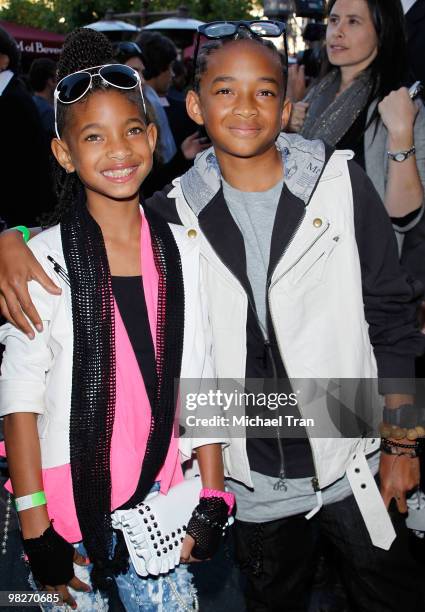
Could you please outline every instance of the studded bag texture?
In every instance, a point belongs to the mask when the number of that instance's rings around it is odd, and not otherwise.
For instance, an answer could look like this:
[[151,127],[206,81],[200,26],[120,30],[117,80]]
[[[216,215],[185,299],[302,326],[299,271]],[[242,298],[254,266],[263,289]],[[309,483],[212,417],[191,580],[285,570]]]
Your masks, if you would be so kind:
[[165,574],[176,567],[180,562],[180,553],[187,526],[193,511],[199,502],[199,497],[202,487],[201,477],[192,477],[169,489],[167,496],[157,492],[153,497],[148,496],[145,502],[138,504],[133,508],[128,510],[117,510],[112,515],[112,528],[122,530],[132,563],[137,573],[141,576]]

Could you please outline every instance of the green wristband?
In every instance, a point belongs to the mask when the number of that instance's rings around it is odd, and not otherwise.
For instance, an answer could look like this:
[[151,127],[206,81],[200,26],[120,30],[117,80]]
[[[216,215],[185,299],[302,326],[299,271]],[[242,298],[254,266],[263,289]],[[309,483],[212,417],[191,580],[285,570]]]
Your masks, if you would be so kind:
[[26,243],[29,241],[31,236],[30,231],[26,226],[20,225],[10,228],[11,229],[16,230],[22,233],[23,239],[25,242]]
[[15,507],[18,512],[28,509],[37,507],[43,505],[47,504],[46,496],[43,490],[38,492],[17,498],[15,498]]

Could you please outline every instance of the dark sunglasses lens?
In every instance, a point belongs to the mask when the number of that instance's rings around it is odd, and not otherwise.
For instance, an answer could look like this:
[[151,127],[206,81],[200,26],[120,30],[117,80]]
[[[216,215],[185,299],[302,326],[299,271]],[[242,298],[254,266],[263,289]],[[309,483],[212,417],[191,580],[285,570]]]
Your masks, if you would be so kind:
[[250,30],[259,36],[264,37],[276,37],[281,35],[282,33],[281,27],[277,24],[265,21],[260,21],[249,24]]
[[64,78],[58,85],[58,100],[63,103],[72,103],[84,95],[88,89],[90,84],[90,75],[87,73],[75,73],[77,74],[72,74]]
[[99,74],[110,84],[119,88],[130,89],[135,87],[138,83],[137,77],[135,71],[128,66],[117,64],[103,67],[99,70]]
[[236,28],[235,24],[223,22],[224,23],[210,24],[203,30],[203,34],[208,37],[215,38],[219,38],[232,35],[236,32]]

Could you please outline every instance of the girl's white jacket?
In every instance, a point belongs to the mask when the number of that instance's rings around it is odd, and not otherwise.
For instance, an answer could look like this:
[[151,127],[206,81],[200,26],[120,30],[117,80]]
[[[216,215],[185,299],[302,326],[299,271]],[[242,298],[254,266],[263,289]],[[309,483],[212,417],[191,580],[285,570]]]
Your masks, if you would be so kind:
[[[49,294],[34,280],[29,285],[30,295],[42,319],[44,328],[42,333],[37,332],[33,341],[9,323],[0,327],[0,343],[5,344],[0,381],[0,417],[17,412],[29,412],[38,414],[38,424],[43,468],[49,468],[69,463],[69,427],[72,381],[73,341],[71,295],[69,285],[53,271],[53,266],[47,258],[49,255],[66,270],[62,249],[60,229],[58,224],[29,241],[28,245],[48,275],[62,290],[60,297]],[[200,380],[215,378],[215,373],[210,329],[206,304],[201,295],[199,260],[199,236],[176,225],[170,225],[181,255],[185,294],[184,337],[181,377]],[[181,460],[190,459],[193,448],[215,442],[226,443],[224,438],[196,438],[182,437],[179,441]]]

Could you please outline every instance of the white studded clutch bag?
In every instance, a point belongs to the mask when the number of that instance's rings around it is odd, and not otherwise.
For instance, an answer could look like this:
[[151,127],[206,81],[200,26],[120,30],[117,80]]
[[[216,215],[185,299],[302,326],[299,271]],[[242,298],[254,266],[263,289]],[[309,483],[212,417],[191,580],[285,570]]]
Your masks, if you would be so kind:
[[187,525],[194,509],[198,505],[202,484],[200,477],[192,477],[172,487],[165,496],[159,492],[147,497],[146,501],[129,510],[117,510],[112,515],[112,528],[122,530],[132,563],[137,573],[142,576],[165,574],[176,567],[180,562],[180,553]]

